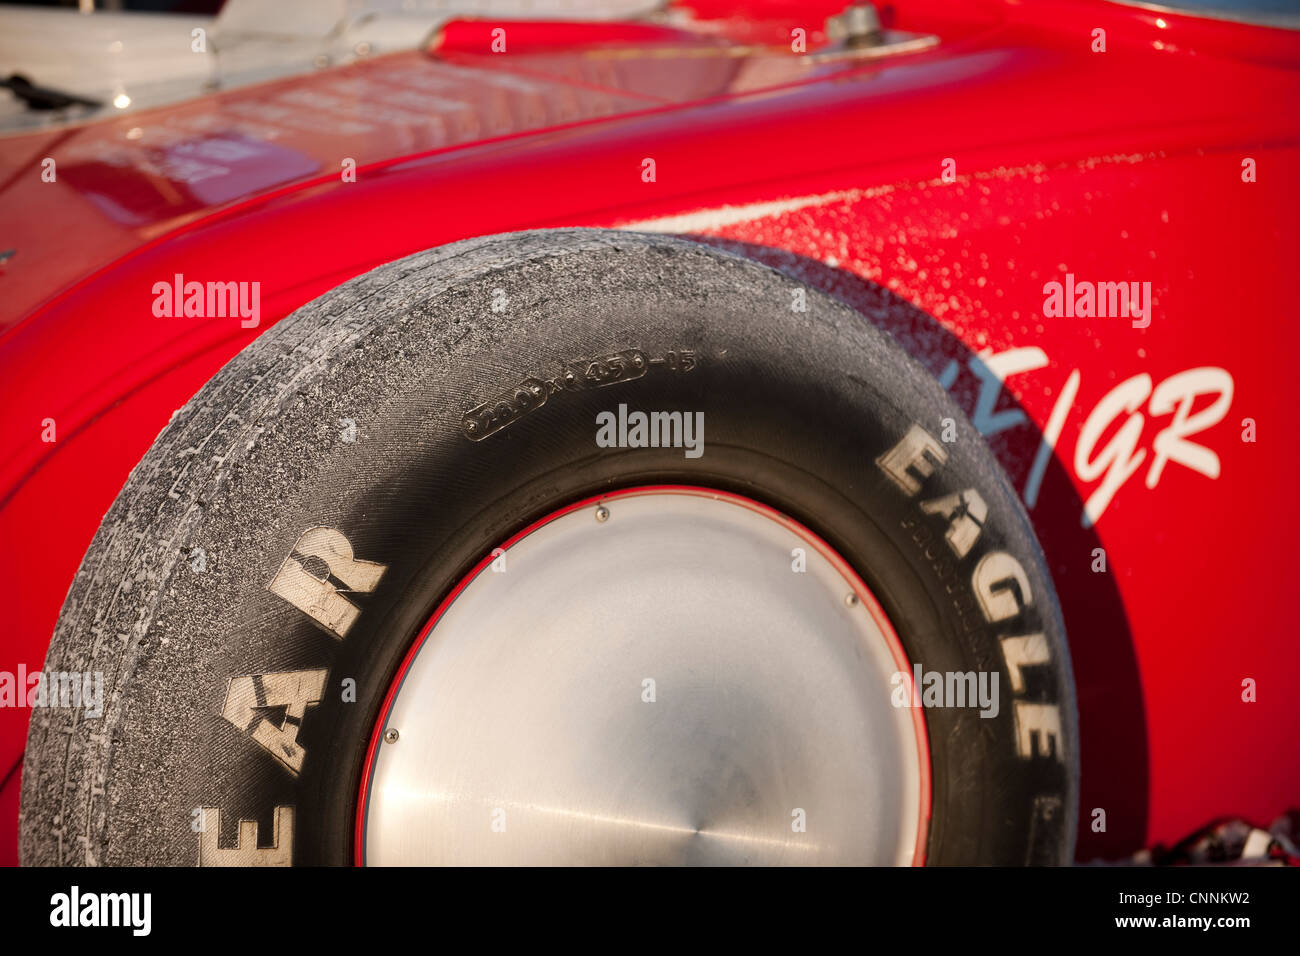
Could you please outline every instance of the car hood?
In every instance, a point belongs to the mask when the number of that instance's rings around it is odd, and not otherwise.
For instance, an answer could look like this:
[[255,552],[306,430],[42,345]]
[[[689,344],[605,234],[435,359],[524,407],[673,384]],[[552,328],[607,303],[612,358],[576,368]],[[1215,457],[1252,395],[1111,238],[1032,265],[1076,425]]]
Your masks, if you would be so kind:
[[[347,188],[367,167],[392,166],[458,150],[466,161],[523,137],[641,117],[655,123],[672,111],[789,94],[814,83],[833,87],[850,76],[870,82],[853,86],[865,96],[888,98],[916,83],[938,91],[973,86],[1017,49],[1039,63],[1051,47],[1078,56],[1078,25],[1111,4],[1070,0],[985,1],[956,5],[943,0],[905,0],[886,16],[885,43],[852,49],[828,39],[825,21],[842,3],[715,0],[694,1],[638,21],[454,20],[441,22],[419,49],[376,56],[106,119],[0,137],[0,335],[10,330],[49,301],[137,250],[232,209],[295,190]],[[1206,21],[1205,30],[1189,25],[1178,33],[1211,54],[1248,49],[1256,58],[1294,58],[1296,34]]]
[[[824,81],[890,57],[905,59],[937,44],[937,37],[895,30],[877,54],[816,58],[817,51],[830,48],[820,11],[809,14],[806,46],[815,58],[792,57],[786,21],[737,16],[726,7],[705,12],[678,11],[653,21],[443,21],[421,49],[355,59],[350,63],[82,123],[0,136],[0,331],[10,328],[50,298],[136,249],[210,215],[284,190],[345,185],[358,170],[448,151],[481,149],[522,136]],[[508,55],[492,53],[497,29],[503,29]]]

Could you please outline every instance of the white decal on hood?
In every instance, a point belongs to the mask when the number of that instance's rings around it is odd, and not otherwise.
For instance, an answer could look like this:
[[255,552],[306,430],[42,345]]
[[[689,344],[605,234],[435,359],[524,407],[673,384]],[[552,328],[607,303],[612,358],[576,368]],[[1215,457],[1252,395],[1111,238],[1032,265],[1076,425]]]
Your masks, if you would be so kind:
[[[1220,476],[1220,459],[1212,449],[1189,439],[1225,419],[1235,390],[1232,377],[1223,367],[1201,366],[1175,373],[1156,385],[1148,372],[1135,375],[1117,384],[1086,413],[1072,456],[1060,458],[1079,488],[1097,482],[1085,502],[1081,517],[1082,527],[1095,526],[1121,488],[1146,464],[1145,487],[1155,489],[1168,464],[1174,462],[1213,480]],[[1028,347],[993,353],[987,350],[968,359],[967,366],[980,382],[971,417],[976,429],[987,438],[1029,421],[1020,409],[996,410],[1005,378],[1047,367],[1049,358],[1040,348]],[[1082,378],[1079,369],[1070,371],[1047,419],[1022,495],[1027,509],[1036,506],[1044,474],[1075,404]],[[1148,417],[1173,416],[1152,438],[1149,449],[1140,445]],[[954,360],[938,378],[949,389],[956,381],[958,367]],[[1201,397],[1213,397],[1209,404],[1193,413],[1193,408]]]

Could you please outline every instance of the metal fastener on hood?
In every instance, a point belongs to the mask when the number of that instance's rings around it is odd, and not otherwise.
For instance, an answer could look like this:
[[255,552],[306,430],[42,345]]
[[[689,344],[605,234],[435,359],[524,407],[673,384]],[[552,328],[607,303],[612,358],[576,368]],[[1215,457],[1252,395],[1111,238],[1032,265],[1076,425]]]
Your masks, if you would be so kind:
[[833,40],[842,42],[846,46],[852,47],[877,45],[882,39],[882,27],[876,8],[870,4],[857,4],[848,7],[840,14],[827,20],[826,27],[827,35]]

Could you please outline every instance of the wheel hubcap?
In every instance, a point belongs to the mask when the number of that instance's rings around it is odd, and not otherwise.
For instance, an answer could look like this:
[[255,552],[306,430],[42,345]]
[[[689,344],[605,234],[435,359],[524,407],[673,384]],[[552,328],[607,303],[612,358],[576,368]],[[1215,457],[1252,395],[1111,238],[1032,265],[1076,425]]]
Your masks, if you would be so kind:
[[789,519],[739,496],[692,488],[646,488],[584,502],[541,521],[488,558],[434,615],[397,678],[372,739],[359,809],[358,858],[368,864],[892,864],[918,861],[929,796],[924,731],[918,711],[891,706],[891,674],[911,668],[888,621],[857,575],[823,542]]

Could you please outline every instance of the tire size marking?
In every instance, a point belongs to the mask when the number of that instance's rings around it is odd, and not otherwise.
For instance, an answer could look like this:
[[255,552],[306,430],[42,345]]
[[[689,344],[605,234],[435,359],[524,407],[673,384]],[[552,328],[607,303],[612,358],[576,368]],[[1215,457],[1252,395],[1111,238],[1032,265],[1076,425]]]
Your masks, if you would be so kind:
[[[976,563],[969,582],[986,624],[995,624],[1014,619],[1034,602],[1029,579],[1020,562],[1007,551],[994,551],[984,554]],[[921,493],[923,482],[948,461],[948,454],[940,442],[915,423],[897,444],[876,459],[877,466],[910,500]],[[946,524],[945,539],[956,560],[964,560],[980,538],[988,508],[983,498],[973,488],[920,503],[923,512],[942,517]],[[1017,700],[1014,704],[1017,754],[1022,758],[1049,757],[1064,761],[1060,713],[1057,703]],[[1024,694],[1027,690],[1023,668],[1050,665],[1050,651],[1043,632],[1024,635],[1005,635],[999,639],[1005,667],[1010,676],[1013,693]],[[911,518],[903,520],[904,529],[913,527],[916,523]]]
[[[300,774],[307,752],[296,739],[308,706],[319,703],[323,694],[327,671],[319,669],[235,677],[229,680],[222,716],[264,748],[295,776]],[[270,708],[284,708],[283,723],[277,727],[265,712]]]
[[219,848],[220,810],[209,807],[202,808],[203,829],[199,835],[199,867],[292,866],[294,806],[277,806],[274,810],[272,846],[258,847],[258,826],[255,820],[239,820],[237,845],[232,848]]
[[642,350],[633,348],[612,353],[593,359],[564,361],[559,375],[549,379],[529,376],[510,389],[474,407],[462,417],[461,432],[469,441],[481,441],[505,428],[544,405],[551,396],[559,392],[588,390],[641,379],[651,368],[663,367],[680,372],[691,372],[696,366],[696,351],[688,349],[673,349],[658,358],[648,358]]

